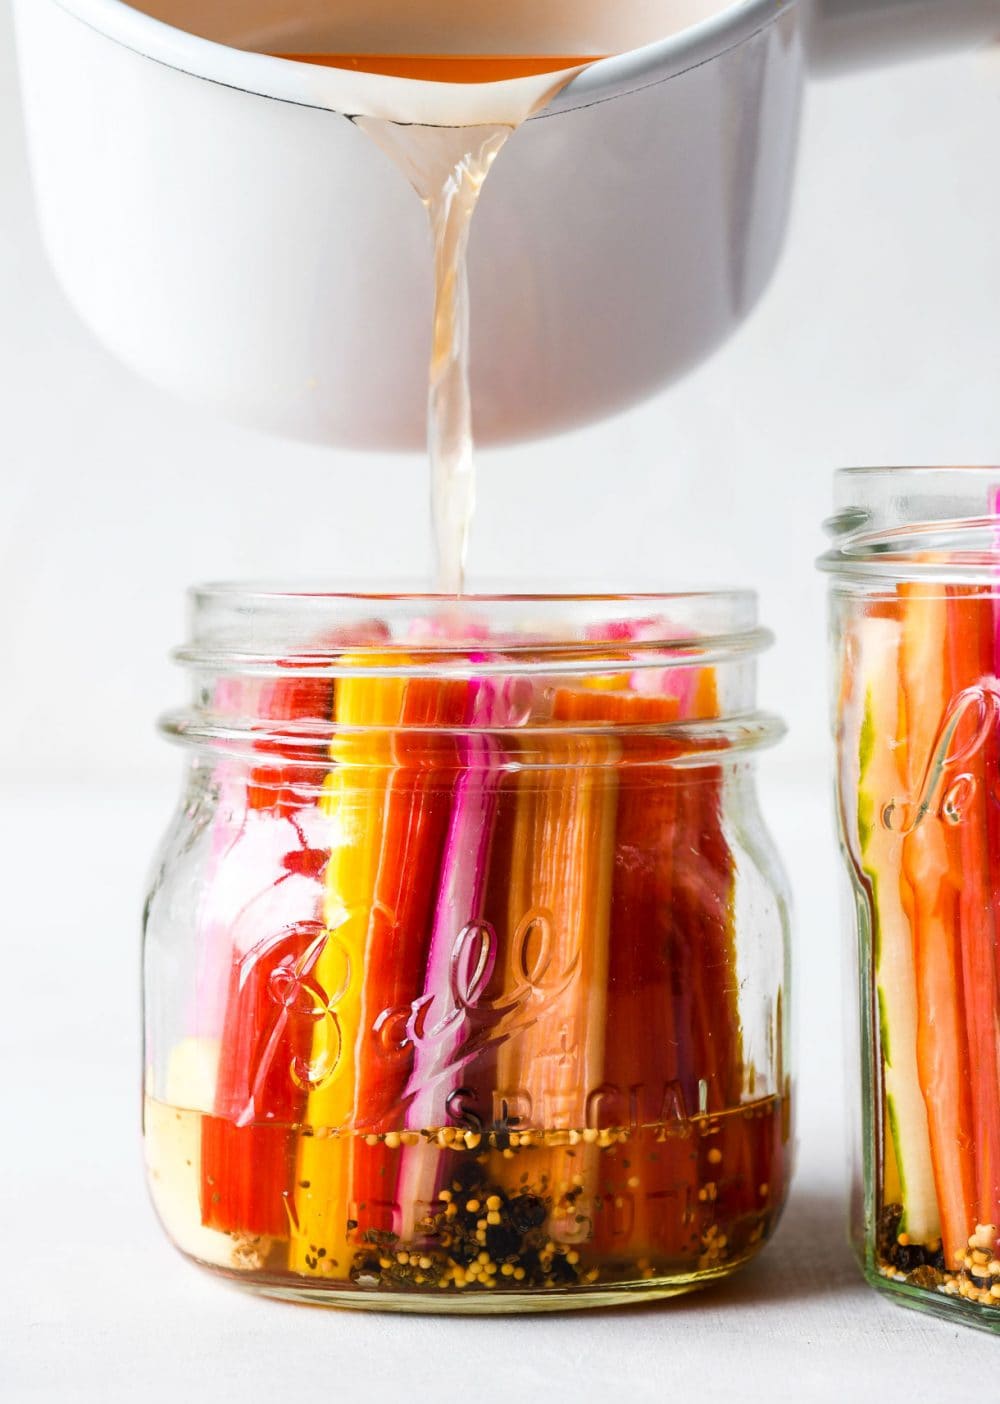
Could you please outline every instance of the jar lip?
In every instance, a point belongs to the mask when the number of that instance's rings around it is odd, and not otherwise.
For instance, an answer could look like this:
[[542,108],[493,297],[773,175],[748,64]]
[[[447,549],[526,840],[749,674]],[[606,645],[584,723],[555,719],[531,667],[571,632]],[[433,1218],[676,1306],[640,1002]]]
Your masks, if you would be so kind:
[[[160,724],[168,736],[200,746],[250,747],[328,764],[333,736],[341,753],[357,731],[365,764],[370,764],[372,737],[405,733],[411,745],[427,737],[516,736],[517,765],[549,764],[559,738],[628,736],[633,755],[645,736],[658,738],[661,753],[690,758],[766,745],[781,732],[777,723],[755,710],[753,659],[772,639],[757,623],[757,596],[749,590],[697,590],[624,594],[511,590],[455,596],[425,592],[226,582],[193,588],[190,641],[174,655],[194,673],[194,706],[168,715]],[[334,718],[329,709],[343,685],[346,710]],[[382,679],[387,685],[355,690],[356,681]],[[445,713],[423,716],[430,695]]]
[[996,475],[1000,470],[1000,466],[989,464],[891,464],[874,465],[849,465],[837,467],[834,471],[835,482],[840,480],[868,476],[873,477],[885,475],[912,475],[916,477],[929,474],[948,473],[957,475],[968,474]]
[[578,671],[595,665],[596,656],[627,645],[637,668],[683,666],[758,653],[771,643],[771,635],[757,624],[757,595],[749,589],[701,589],[681,591],[606,592],[496,589],[457,596],[418,590],[331,587],[309,582],[291,584],[250,581],[205,583],[190,590],[191,624],[190,640],[173,654],[181,664],[226,672],[380,676],[403,670],[409,675],[450,673],[483,675],[491,672]]
[[213,597],[231,598],[237,596],[250,600],[289,600],[370,601],[388,604],[418,602],[445,604],[552,603],[670,602],[680,600],[726,600],[754,604],[757,597],[753,589],[725,586],[710,586],[680,590],[635,590],[613,591],[581,588],[568,590],[543,589],[520,590],[499,586],[491,589],[466,591],[459,595],[425,589],[399,582],[384,587],[350,588],[345,585],[332,586],[317,582],[273,582],[252,579],[245,581],[208,581],[191,586],[189,593],[196,601]]
[[962,581],[1000,585],[1000,465],[919,465],[840,468],[834,478],[835,513],[823,525],[833,544],[816,562],[820,569],[844,579],[863,580]]

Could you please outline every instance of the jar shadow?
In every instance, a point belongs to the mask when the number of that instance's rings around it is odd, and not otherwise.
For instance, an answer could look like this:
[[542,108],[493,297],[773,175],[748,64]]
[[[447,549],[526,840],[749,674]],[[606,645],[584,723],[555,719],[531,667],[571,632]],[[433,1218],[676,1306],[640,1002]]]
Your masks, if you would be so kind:
[[826,1190],[793,1194],[772,1243],[750,1264],[717,1285],[679,1297],[631,1306],[599,1309],[593,1314],[641,1312],[679,1313],[747,1308],[840,1294],[864,1286],[848,1237],[847,1190]]

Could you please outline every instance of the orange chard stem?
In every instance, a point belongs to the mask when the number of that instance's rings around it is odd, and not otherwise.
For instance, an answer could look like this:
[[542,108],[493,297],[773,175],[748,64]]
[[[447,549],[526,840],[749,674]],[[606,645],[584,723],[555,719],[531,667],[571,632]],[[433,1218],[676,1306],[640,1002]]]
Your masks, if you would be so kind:
[[[996,729],[996,723],[973,712],[971,735],[955,735],[955,745],[969,753],[962,755],[960,790],[953,802],[963,806],[949,832],[958,896],[962,991],[969,1059],[971,1114],[975,1134],[976,1210],[977,1224],[1000,1224],[1000,1089],[998,1003],[995,906],[991,872],[989,810],[995,802],[990,793],[986,749]],[[993,600],[978,591],[953,586],[949,591],[948,605],[951,694],[953,698],[969,689],[978,689],[991,673],[993,658]],[[954,777],[945,772],[942,788],[947,789]]]
[[909,803],[908,830],[903,843],[903,903],[913,902],[909,914],[913,933],[918,1012],[917,1051],[918,1076],[927,1111],[933,1170],[947,1263],[953,1264],[957,1253],[966,1249],[976,1196],[975,1139],[970,1092],[970,1074],[961,983],[961,952],[959,942],[959,907],[953,859],[944,823],[932,803],[924,810],[926,786],[939,748],[941,730],[949,702],[947,602],[916,585],[903,585],[902,683],[906,713]]
[[366,949],[358,1042],[355,1125],[358,1133],[353,1152],[353,1199],[365,1207],[365,1226],[384,1232],[396,1231],[396,1190],[403,1159],[412,1152],[384,1142],[369,1145],[364,1138],[398,1131],[406,1125],[406,1088],[413,1069],[413,1043],[406,1027],[421,993],[442,856],[449,824],[458,757],[456,743],[449,737],[408,734],[408,728],[456,728],[464,723],[467,707],[467,684],[433,679],[409,679],[401,719],[403,729],[393,741],[394,767],[389,785],[374,902]]

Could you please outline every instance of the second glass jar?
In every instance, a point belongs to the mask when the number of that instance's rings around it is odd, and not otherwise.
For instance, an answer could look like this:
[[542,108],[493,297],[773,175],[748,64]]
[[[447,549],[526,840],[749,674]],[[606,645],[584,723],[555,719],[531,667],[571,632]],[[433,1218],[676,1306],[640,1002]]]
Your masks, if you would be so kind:
[[261,1292],[378,1309],[489,1311],[598,1305],[682,1291],[725,1275],[755,1254],[774,1230],[789,1178],[790,1088],[787,1058],[787,915],[784,880],[758,811],[752,758],[781,728],[755,709],[755,655],[765,642],[750,594],[440,600],[214,587],[195,592],[192,641],[181,653],[195,678],[193,705],[165,719],[166,732],[192,747],[184,795],[158,862],[146,919],[146,1151],[152,1196],[168,1234],[188,1256]]
[[831,572],[841,837],[850,889],[850,939],[856,952],[860,1084],[855,1103],[860,1145],[855,1201],[854,1239],[868,1280],[898,1302],[1000,1332],[1000,609],[1000,468],[938,468],[846,470],[837,479],[837,514],[830,525],[835,542],[822,563]]

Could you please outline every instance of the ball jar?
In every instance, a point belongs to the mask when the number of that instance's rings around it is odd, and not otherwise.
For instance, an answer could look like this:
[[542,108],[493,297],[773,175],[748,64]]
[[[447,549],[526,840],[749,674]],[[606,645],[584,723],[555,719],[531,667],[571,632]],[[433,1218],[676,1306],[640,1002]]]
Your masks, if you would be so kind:
[[752,596],[741,592],[630,597],[385,597],[226,586],[194,591],[190,642],[179,653],[193,680],[191,702],[162,723],[188,753],[183,795],[156,862],[145,925],[145,1145],[151,1196],[167,1234],[189,1258],[252,1289],[289,1298],[377,1309],[496,1312],[609,1304],[685,1291],[725,1276],[754,1256],[771,1236],[787,1193],[790,1137],[786,883],[757,806],[755,753],[780,735],[779,723],[755,709],[755,657],[766,642]]
[[995,1331],[1000,1330],[1000,673],[1000,468],[944,468],[847,470],[838,476],[832,547],[822,562],[831,575],[840,834],[847,878],[848,940],[856,977],[854,1117],[858,1143],[853,1239],[870,1283],[900,1303]]

